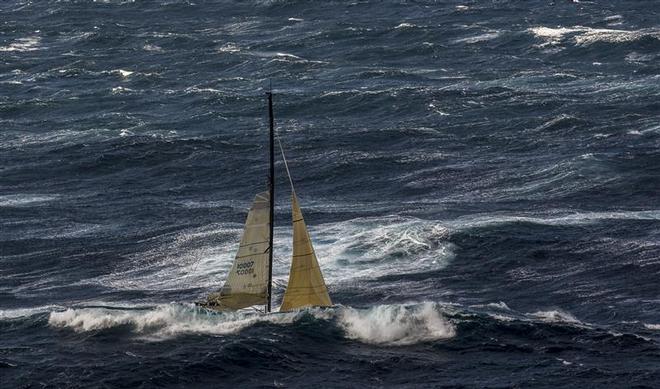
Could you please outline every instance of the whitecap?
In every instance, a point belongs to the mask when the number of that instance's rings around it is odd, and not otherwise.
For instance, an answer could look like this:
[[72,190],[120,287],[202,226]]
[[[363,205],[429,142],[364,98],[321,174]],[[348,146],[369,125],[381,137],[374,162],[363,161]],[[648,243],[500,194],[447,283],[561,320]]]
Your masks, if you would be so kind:
[[341,306],[326,308],[310,308],[292,312],[266,314],[245,310],[229,312],[211,312],[197,308],[190,304],[162,304],[151,308],[123,309],[104,307],[74,308],[50,312],[48,323],[52,327],[69,329],[79,333],[104,330],[120,327],[127,327],[134,333],[152,340],[159,340],[185,334],[232,335],[258,323],[268,323],[278,325],[290,325],[309,315],[318,320],[325,321],[342,329],[347,338],[371,344],[398,346],[452,338],[456,333],[454,325],[442,316],[437,303],[426,302],[419,304],[395,305],[381,305],[369,308],[356,308]]
[[111,93],[116,95],[117,94],[123,94],[133,92],[135,91],[132,89],[119,86],[118,87],[114,87],[111,89]]
[[575,225],[588,224],[604,220],[660,220],[660,210],[648,210],[644,211],[623,211],[601,212],[574,212],[559,216],[535,216],[493,214],[489,215],[473,215],[466,217],[461,217],[450,222],[446,222],[447,225],[456,229],[466,229],[491,225],[502,224],[516,222],[523,222],[544,225]]
[[408,29],[413,28],[418,26],[415,25],[410,23],[404,22],[403,22],[393,28],[398,29]]
[[119,75],[123,78],[127,78],[133,74],[134,74],[134,71],[125,70],[121,69],[116,69],[111,71],[111,73],[117,74]]
[[160,52],[164,50],[159,46],[154,44],[153,44],[146,44],[143,46],[143,50],[151,52]]
[[221,52],[232,53],[239,52],[241,51],[239,47],[234,43],[230,42],[228,42],[226,43],[217,50]]
[[598,42],[613,43],[618,43],[634,41],[644,37],[651,37],[656,39],[660,39],[660,31],[653,29],[631,30],[601,29],[596,29],[582,26],[566,27],[559,27],[555,28],[539,26],[527,30],[537,37],[546,40],[542,46],[547,45],[558,45],[566,35],[572,35],[574,43],[579,46],[587,46]]
[[492,31],[481,34],[464,38],[461,38],[453,40],[453,43],[460,43],[473,44],[492,40],[497,38],[502,34],[498,31]]
[[30,206],[36,203],[42,203],[52,201],[58,199],[59,195],[31,194],[12,194],[10,195],[0,195],[0,207],[15,207]]
[[656,125],[642,130],[630,130],[629,129],[628,134],[633,135],[644,135],[648,133],[656,133],[660,132],[660,125]]
[[373,344],[398,346],[451,338],[456,335],[455,327],[440,313],[436,303],[426,302],[418,305],[381,305],[362,310],[349,307],[345,307],[340,313],[339,318],[341,327],[345,330],[348,337],[354,339]]
[[494,308],[499,309],[510,310],[510,309],[506,303],[502,301],[495,303],[490,303],[486,304],[486,307]]
[[53,327],[68,328],[78,332],[98,331],[123,326],[130,326],[135,333],[149,335],[159,338],[167,338],[181,334],[198,333],[204,334],[223,335],[236,333],[247,327],[259,322],[284,323],[291,323],[295,318],[296,314],[281,315],[261,315],[256,313],[242,312],[232,312],[213,314],[203,310],[199,310],[191,305],[163,304],[150,309],[132,309],[128,310],[101,308],[70,308],[64,311],[52,312],[49,317],[49,324]]
[[563,323],[582,326],[588,326],[588,323],[584,323],[579,320],[569,313],[561,310],[552,310],[548,311],[539,311],[529,314],[531,316],[542,321],[552,323]]
[[0,52],[25,52],[34,51],[40,49],[39,45],[41,38],[37,36],[31,36],[33,37],[20,38],[15,41],[9,45],[4,47],[0,46]]

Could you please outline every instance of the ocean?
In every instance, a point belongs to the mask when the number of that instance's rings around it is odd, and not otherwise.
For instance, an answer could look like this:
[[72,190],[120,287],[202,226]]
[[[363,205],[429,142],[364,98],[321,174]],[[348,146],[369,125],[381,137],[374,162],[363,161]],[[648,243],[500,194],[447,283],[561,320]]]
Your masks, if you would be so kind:
[[[658,1],[370,1],[6,0],[0,3],[0,388],[161,388],[271,387],[446,388],[660,388],[660,7]],[[251,310],[214,315],[192,305],[222,286],[236,251],[247,212],[254,195],[266,189],[268,170],[268,114],[265,93],[273,87],[275,122],[334,306],[270,315]],[[277,157],[273,302],[278,306],[286,286],[292,246],[290,192],[283,162]]]

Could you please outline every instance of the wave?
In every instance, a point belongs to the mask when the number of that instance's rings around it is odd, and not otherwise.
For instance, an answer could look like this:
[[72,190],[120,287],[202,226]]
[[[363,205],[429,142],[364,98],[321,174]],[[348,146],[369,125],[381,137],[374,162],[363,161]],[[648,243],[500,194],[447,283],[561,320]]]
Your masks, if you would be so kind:
[[136,72],[132,71],[121,69],[110,70],[111,73],[120,75],[123,78],[127,78]]
[[648,210],[644,211],[624,211],[602,212],[573,212],[562,215],[533,216],[517,215],[474,215],[467,217],[462,217],[447,223],[450,227],[457,229],[465,229],[504,224],[511,223],[530,223],[542,225],[556,225],[560,226],[569,225],[578,225],[589,224],[605,220],[660,220],[660,210]]
[[416,25],[411,23],[403,22],[394,27],[394,29],[408,29],[416,28],[420,27]]
[[631,30],[598,29],[580,26],[550,28],[552,27],[537,26],[527,30],[538,38],[542,39],[546,42],[540,46],[552,46],[560,44],[565,36],[571,36],[575,44],[579,46],[588,46],[598,42],[609,43],[621,43],[641,40],[644,38],[660,39],[660,31],[653,29]]
[[185,334],[229,335],[236,334],[245,329],[259,323],[265,323],[277,325],[292,325],[310,316],[323,323],[328,323],[343,330],[347,338],[371,344],[399,346],[452,338],[457,334],[454,325],[444,318],[437,304],[429,302],[419,304],[399,305],[381,305],[364,309],[340,306],[329,308],[310,308],[295,312],[277,313],[265,315],[253,312],[212,312],[198,309],[190,305],[173,304],[159,305],[150,309],[123,309],[98,307],[92,308],[74,308],[50,313],[48,323],[52,327],[70,329],[79,333],[106,330],[121,327],[129,328],[131,332],[157,340]]
[[61,197],[58,195],[34,194],[13,194],[11,195],[0,195],[0,207],[14,207],[33,206],[33,205],[52,201],[56,200]]
[[497,303],[477,304],[469,306],[470,310],[484,314],[491,318],[504,323],[518,322],[545,323],[564,325],[586,329],[592,328],[591,324],[583,322],[567,311],[559,309],[547,310],[548,311],[541,310],[530,313],[523,313],[510,308],[505,302],[501,301]]
[[453,338],[456,334],[455,327],[440,314],[436,303],[426,302],[419,305],[381,305],[364,310],[347,307],[341,311],[340,322],[348,337],[372,344],[406,345],[442,339]]
[[20,38],[15,41],[7,46],[0,46],[0,52],[26,52],[38,50],[42,47],[39,46],[41,38],[37,36],[31,36],[33,37]]
[[584,323],[579,320],[569,313],[561,310],[551,310],[549,311],[539,311],[529,314],[533,317],[545,322],[567,324],[583,326],[588,326],[588,323]]
[[482,34],[467,37],[463,38],[459,38],[452,41],[452,43],[459,43],[472,44],[484,42],[488,41],[493,40],[501,36],[501,31],[490,31]]
[[20,308],[12,309],[0,310],[0,320],[7,320],[28,317],[53,311],[64,308],[57,305],[47,305],[43,306],[28,308]]

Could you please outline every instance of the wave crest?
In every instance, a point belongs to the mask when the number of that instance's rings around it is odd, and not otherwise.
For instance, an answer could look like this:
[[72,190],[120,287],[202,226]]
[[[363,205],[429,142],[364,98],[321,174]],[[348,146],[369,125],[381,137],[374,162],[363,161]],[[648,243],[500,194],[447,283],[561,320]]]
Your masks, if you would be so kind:
[[528,31],[538,38],[545,40],[545,42],[542,46],[559,44],[565,36],[571,35],[576,45],[581,46],[587,46],[598,42],[611,43],[622,43],[640,40],[646,38],[660,39],[660,31],[652,29],[632,30],[598,29],[580,26],[570,27],[563,27],[553,28],[540,26],[528,29]]
[[340,321],[342,328],[346,331],[346,335],[350,338],[373,344],[400,345],[407,345],[435,340],[451,338],[456,334],[454,326],[441,315],[436,303],[426,302],[421,304],[408,306],[404,305],[379,305],[366,310],[360,310],[348,307],[341,312]]
[[224,335],[235,334],[258,323],[267,323],[279,325],[293,324],[310,314],[314,319],[334,325],[343,330],[347,338],[371,344],[388,345],[406,345],[455,337],[455,327],[443,317],[436,303],[426,302],[421,304],[403,305],[381,305],[365,309],[340,306],[329,308],[312,308],[294,312],[277,313],[266,315],[254,312],[239,312],[213,313],[187,305],[175,304],[161,305],[148,309],[88,308],[70,308],[64,311],[51,312],[48,322],[51,327],[67,328],[79,333],[106,330],[121,327],[129,327],[131,332],[157,339],[168,338],[179,335],[193,333],[215,335]]

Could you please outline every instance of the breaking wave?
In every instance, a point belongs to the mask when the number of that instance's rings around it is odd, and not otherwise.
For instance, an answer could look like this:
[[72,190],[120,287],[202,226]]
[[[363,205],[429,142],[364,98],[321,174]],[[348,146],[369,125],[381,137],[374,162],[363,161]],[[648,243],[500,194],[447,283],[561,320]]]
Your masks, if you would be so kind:
[[541,26],[530,28],[528,31],[538,38],[542,38],[545,42],[542,46],[559,44],[566,36],[571,36],[574,42],[579,46],[587,46],[598,42],[613,43],[619,43],[635,41],[646,38],[660,39],[660,31],[654,29],[632,30],[622,30],[610,29],[592,28],[580,26],[568,27],[559,27],[555,28]]
[[43,203],[53,201],[59,198],[59,195],[41,194],[13,194],[11,195],[0,195],[0,207],[14,207],[33,206],[38,203]]
[[340,322],[348,337],[362,341],[366,343],[396,345],[405,345],[454,337],[456,333],[455,327],[441,315],[436,304],[428,302],[417,305],[380,305],[364,310],[347,307],[340,312]]
[[552,310],[548,311],[539,311],[529,314],[533,317],[545,322],[554,323],[558,323],[575,325],[580,326],[587,326],[588,324],[582,322],[569,313],[561,310]]
[[34,51],[39,49],[39,45],[41,38],[37,36],[31,36],[33,37],[20,38],[15,41],[7,46],[0,46],[0,52],[23,52]]
[[159,305],[149,309],[87,308],[70,308],[66,310],[50,313],[48,322],[51,327],[60,328],[67,328],[79,333],[106,330],[119,327],[128,327],[134,333],[158,340],[185,334],[199,334],[222,335],[234,334],[258,323],[268,323],[278,325],[291,325],[310,315],[317,320],[332,324],[343,330],[347,338],[371,344],[398,346],[451,338],[456,335],[455,326],[443,317],[437,304],[429,302],[419,304],[407,305],[381,305],[364,309],[340,306],[329,308],[311,308],[295,312],[277,313],[265,315],[260,313],[243,311],[217,313],[199,309],[191,305],[173,304]]
[[559,226],[592,224],[600,221],[613,220],[660,220],[660,210],[648,210],[646,211],[624,211],[602,212],[575,212],[563,214],[549,215],[530,216],[522,215],[498,215],[494,214],[482,215],[474,215],[467,217],[462,217],[448,223],[449,226],[458,229],[464,229],[511,223],[530,223],[542,225]]

